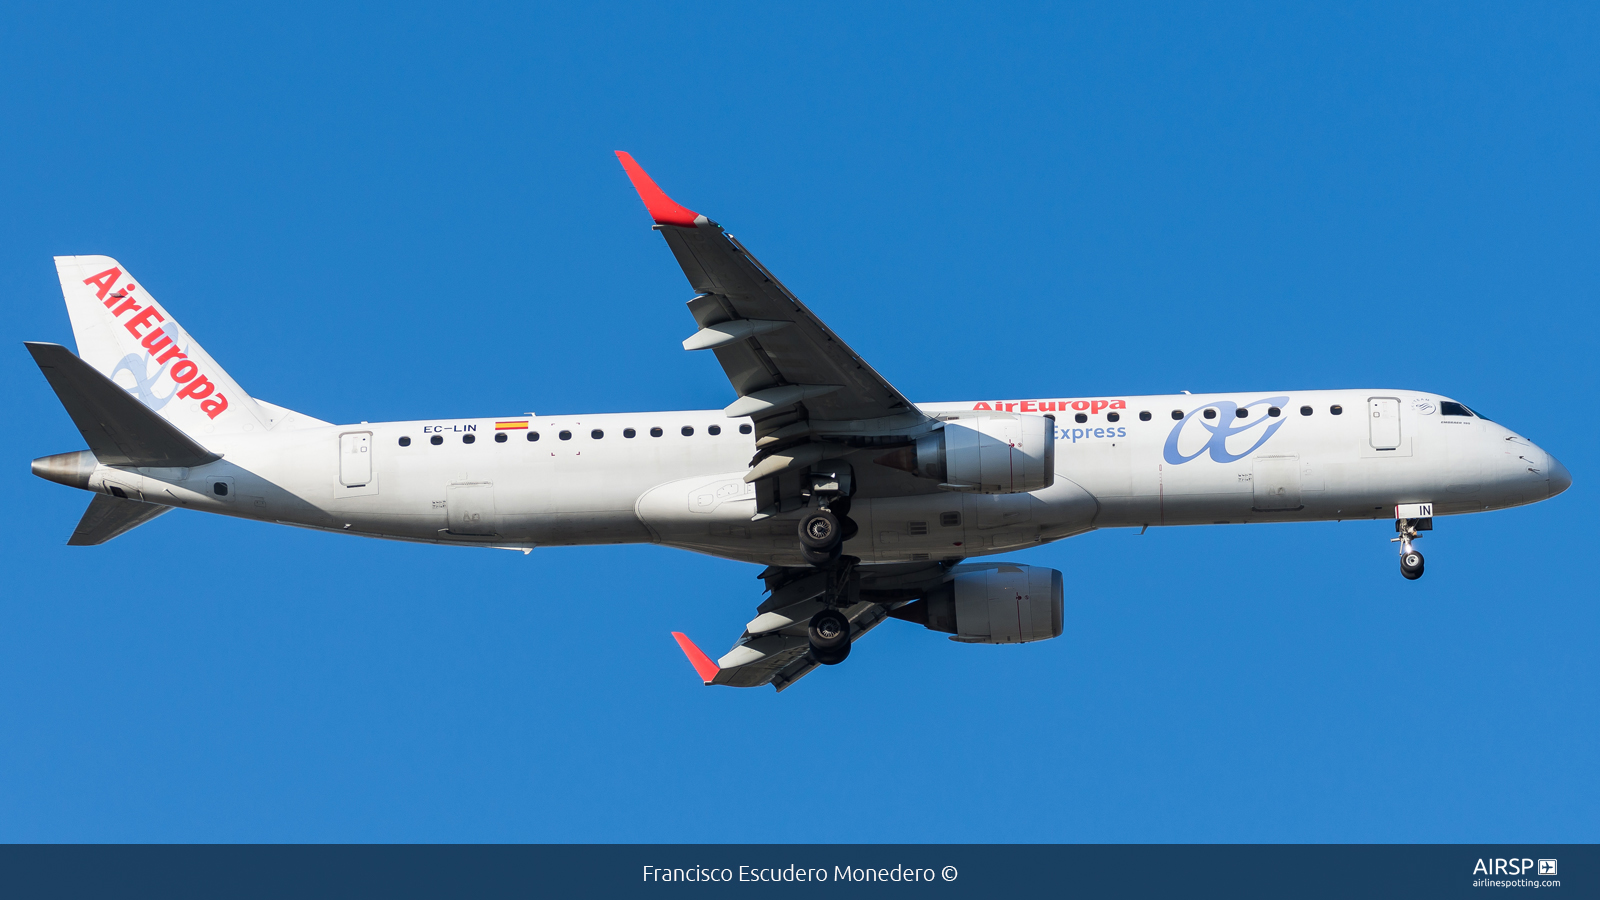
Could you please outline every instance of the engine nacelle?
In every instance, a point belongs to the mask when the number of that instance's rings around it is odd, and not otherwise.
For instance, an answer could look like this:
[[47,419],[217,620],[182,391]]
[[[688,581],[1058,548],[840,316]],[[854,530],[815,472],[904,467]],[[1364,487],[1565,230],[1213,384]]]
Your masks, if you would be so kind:
[[952,640],[971,643],[1021,643],[1055,638],[1063,633],[1064,594],[1062,573],[1054,569],[1003,563],[958,567],[953,578],[926,594],[922,599],[890,612],[892,616],[925,625],[928,629],[953,634]]
[[918,439],[915,444],[877,457],[876,462],[922,477],[939,480],[946,489],[995,494],[1033,492],[1053,485],[1055,457],[1055,421],[1042,416],[995,413],[945,422],[942,428]]

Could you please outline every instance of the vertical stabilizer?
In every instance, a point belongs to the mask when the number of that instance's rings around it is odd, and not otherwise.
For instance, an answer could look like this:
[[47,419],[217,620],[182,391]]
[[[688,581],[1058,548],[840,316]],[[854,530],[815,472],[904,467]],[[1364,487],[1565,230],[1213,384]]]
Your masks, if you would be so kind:
[[269,428],[286,413],[262,408],[218,365],[163,306],[115,260],[104,256],[70,256],[55,259],[80,358],[178,428],[194,437]]

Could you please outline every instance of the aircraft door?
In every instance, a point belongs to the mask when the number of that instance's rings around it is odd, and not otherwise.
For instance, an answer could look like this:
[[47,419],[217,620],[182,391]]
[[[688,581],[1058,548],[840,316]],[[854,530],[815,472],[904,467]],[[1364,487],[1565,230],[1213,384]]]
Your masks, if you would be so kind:
[[450,533],[461,535],[495,535],[497,528],[497,519],[494,497],[493,483],[454,483],[447,486],[447,528]]
[[1269,456],[1255,458],[1252,478],[1253,496],[1253,508],[1257,510],[1293,510],[1301,508],[1301,468],[1297,456]]
[[1400,404],[1398,400],[1393,398],[1369,398],[1369,422],[1371,447],[1378,450],[1393,450],[1399,447],[1401,442]]
[[372,479],[371,432],[355,432],[340,434],[340,483],[347,487],[366,486]]

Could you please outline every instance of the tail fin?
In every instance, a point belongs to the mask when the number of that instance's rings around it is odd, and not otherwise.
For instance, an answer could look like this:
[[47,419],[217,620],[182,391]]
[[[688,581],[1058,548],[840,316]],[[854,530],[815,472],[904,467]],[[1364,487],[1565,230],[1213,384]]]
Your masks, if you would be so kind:
[[270,427],[288,412],[256,402],[197,344],[168,311],[115,260],[104,256],[74,256],[55,259],[80,358],[188,435],[237,432]]

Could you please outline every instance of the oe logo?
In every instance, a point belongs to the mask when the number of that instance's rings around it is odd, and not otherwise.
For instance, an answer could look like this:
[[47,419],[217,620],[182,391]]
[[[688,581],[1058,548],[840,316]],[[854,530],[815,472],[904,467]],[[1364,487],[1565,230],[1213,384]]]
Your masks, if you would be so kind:
[[[1213,461],[1221,463],[1233,462],[1247,456],[1263,445],[1285,422],[1286,418],[1239,418],[1238,411],[1257,407],[1284,406],[1289,402],[1287,395],[1258,400],[1241,407],[1231,401],[1218,401],[1192,410],[1175,425],[1165,443],[1163,455],[1166,463],[1178,465],[1197,458],[1208,451]],[[1180,441],[1192,419],[1196,421],[1209,433],[1199,448],[1186,455],[1180,452]],[[1237,453],[1230,452],[1228,440],[1242,436],[1261,426],[1265,426],[1257,440],[1247,448]],[[1216,409],[1218,416],[1215,422],[1196,416],[1206,409]]]

